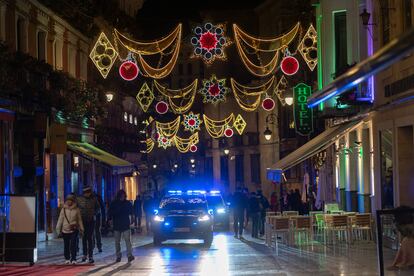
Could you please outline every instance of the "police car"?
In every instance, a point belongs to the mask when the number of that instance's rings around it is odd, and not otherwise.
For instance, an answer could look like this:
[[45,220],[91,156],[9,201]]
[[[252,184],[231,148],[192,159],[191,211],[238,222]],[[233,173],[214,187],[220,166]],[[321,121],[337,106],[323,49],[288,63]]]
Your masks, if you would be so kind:
[[210,209],[213,214],[214,220],[214,227],[220,227],[225,230],[229,230],[229,211],[228,207],[223,198],[219,190],[211,190],[206,193],[206,197],[208,205]]

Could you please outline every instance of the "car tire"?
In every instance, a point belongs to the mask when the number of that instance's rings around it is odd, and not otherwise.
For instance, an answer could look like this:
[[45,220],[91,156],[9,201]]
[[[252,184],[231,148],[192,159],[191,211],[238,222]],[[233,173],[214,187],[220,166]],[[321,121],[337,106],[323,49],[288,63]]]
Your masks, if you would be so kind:
[[204,247],[209,248],[211,245],[213,241],[213,233],[211,232],[212,233],[208,233],[204,238]]
[[154,246],[160,246],[162,242],[162,240],[159,236],[155,235],[154,234],[153,241]]

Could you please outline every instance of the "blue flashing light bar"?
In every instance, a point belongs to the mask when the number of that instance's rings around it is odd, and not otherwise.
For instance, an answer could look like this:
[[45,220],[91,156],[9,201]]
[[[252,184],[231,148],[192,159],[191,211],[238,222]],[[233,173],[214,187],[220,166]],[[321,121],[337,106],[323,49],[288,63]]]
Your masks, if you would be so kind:
[[377,73],[385,69],[414,51],[414,28],[413,28],[394,40],[378,51],[375,54],[351,68],[337,79],[322,89],[312,94],[308,99],[308,107],[312,108],[329,99],[344,93],[345,92],[361,83]]
[[220,194],[220,191],[216,190],[213,190],[209,192],[212,194]]

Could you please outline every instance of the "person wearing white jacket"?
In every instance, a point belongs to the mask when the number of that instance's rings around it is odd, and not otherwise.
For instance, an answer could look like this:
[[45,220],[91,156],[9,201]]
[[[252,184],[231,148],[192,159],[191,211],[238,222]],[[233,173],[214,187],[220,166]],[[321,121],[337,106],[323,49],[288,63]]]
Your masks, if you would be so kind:
[[66,199],[65,203],[60,213],[56,228],[58,235],[63,237],[64,241],[64,255],[66,264],[76,264],[77,244],[78,235],[84,232],[84,228],[81,216],[80,209],[77,207],[75,195],[69,195]]

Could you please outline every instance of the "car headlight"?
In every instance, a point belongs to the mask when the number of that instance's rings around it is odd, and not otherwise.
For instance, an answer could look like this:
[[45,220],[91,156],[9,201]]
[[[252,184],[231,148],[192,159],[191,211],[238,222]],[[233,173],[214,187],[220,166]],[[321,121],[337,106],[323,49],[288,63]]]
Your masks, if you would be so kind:
[[226,210],[223,208],[219,208],[215,211],[219,214],[223,214],[226,213]]
[[198,219],[198,221],[209,221],[210,219],[211,218],[207,215],[202,215],[204,216],[200,216]]
[[161,222],[163,222],[164,221],[164,217],[157,215],[154,216],[154,221]]

